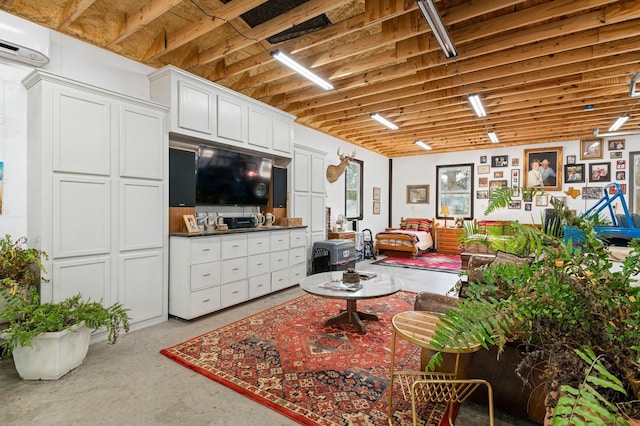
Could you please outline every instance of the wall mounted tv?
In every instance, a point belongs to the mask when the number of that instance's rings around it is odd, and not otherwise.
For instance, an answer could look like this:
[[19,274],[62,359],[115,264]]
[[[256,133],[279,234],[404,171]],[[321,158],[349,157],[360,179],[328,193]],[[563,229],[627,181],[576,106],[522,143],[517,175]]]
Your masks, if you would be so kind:
[[267,206],[269,197],[269,187],[273,164],[271,159],[226,150],[210,146],[200,145],[197,164],[196,205],[230,205],[253,206]]

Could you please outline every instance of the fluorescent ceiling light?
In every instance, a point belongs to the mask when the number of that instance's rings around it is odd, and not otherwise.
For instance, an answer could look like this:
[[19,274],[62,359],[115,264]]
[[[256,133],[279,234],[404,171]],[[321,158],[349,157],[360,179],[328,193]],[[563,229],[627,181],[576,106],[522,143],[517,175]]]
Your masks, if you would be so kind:
[[427,144],[421,140],[417,140],[413,142],[420,147],[425,150],[432,150],[432,148]]
[[452,58],[458,55],[458,54],[452,42],[437,10],[432,0],[416,0],[417,3],[429,25],[434,36],[438,42],[447,58]]
[[392,130],[397,130],[399,127],[395,124],[376,113],[370,115],[370,117]]
[[324,80],[311,71],[278,50],[274,50],[276,51],[271,52],[271,56],[275,59],[279,61],[292,69],[315,83],[326,90],[332,90],[334,87],[328,82]]
[[489,137],[493,144],[494,143],[498,143],[499,141],[497,134],[493,131],[488,132],[488,134]]
[[479,95],[477,94],[472,94],[468,96],[468,97],[471,104],[478,117],[485,117],[486,113],[483,106]]
[[619,117],[609,129],[610,132],[616,131],[629,119],[629,115],[627,114],[624,115]]

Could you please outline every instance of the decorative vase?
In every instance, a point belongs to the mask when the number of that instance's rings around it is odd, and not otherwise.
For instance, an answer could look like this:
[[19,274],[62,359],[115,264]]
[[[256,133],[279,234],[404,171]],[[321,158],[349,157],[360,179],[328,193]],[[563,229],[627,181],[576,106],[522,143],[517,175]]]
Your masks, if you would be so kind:
[[48,332],[35,337],[31,342],[31,346],[22,346],[17,344],[13,351],[13,358],[16,369],[21,378],[25,380],[56,380],[81,364],[85,358],[89,347],[91,331],[83,322],[68,329],[58,332]]

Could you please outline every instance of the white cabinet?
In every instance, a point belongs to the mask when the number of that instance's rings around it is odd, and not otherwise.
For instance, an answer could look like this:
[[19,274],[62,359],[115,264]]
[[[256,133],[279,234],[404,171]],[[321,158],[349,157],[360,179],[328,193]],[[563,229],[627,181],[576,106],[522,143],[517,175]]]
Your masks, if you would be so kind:
[[291,158],[294,139],[294,116],[271,106],[169,65],[149,75],[151,99],[170,106],[171,115],[169,132],[190,137],[204,142],[223,143],[228,146],[252,150],[287,159]]
[[41,284],[42,302],[56,302],[80,292],[84,298],[101,301],[107,306],[120,302],[128,309],[133,329],[167,320],[168,278],[168,260],[166,230],[168,226],[167,206],[168,202],[167,173],[168,164],[167,107],[115,93],[55,75],[43,70],[35,70],[22,81],[28,91],[28,121],[27,169],[30,181],[28,194],[28,239],[40,249],[48,253],[49,257],[44,263],[48,281]]
[[169,313],[181,318],[190,319],[298,284],[306,275],[306,232],[304,228],[278,229],[194,237],[170,236],[170,250]]
[[305,243],[307,248],[307,257],[309,257],[313,242],[326,240],[326,223],[325,162],[326,153],[306,147],[294,145],[293,161],[291,165],[293,179],[291,183],[293,190],[292,217],[302,217],[302,222],[307,226]]

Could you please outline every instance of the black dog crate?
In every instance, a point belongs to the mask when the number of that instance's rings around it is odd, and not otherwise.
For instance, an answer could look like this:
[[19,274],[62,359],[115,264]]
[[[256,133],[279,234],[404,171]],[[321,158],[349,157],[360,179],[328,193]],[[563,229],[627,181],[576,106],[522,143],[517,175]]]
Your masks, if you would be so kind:
[[353,240],[334,239],[331,240],[315,242],[313,246],[313,262],[312,273],[342,270],[346,270],[349,268],[355,268],[356,260],[356,253],[355,244]]

